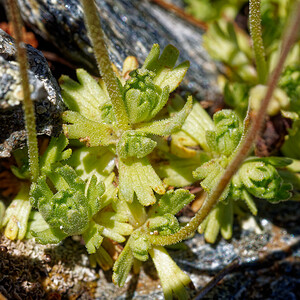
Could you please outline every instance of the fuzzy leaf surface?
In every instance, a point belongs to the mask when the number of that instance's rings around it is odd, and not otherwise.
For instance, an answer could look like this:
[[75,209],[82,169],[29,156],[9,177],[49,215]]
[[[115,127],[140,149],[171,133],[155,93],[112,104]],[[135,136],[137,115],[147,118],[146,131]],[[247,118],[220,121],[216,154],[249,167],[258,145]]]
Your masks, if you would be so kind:
[[179,130],[190,112],[192,108],[192,98],[190,95],[187,100],[187,102],[181,111],[177,113],[173,117],[163,120],[146,123],[138,126],[136,130],[139,132],[143,132],[145,133],[163,136],[166,136],[171,134]]
[[64,124],[63,129],[66,136],[71,139],[78,139],[82,142],[85,142],[87,146],[92,146],[90,147],[99,146],[107,146],[111,144],[115,144],[117,141],[117,137],[113,129],[110,125],[103,123],[92,121],[82,116],[80,113],[72,111],[67,111],[63,113],[62,118],[65,122],[70,123],[69,125]]
[[156,173],[146,157],[140,159],[134,158],[135,159],[119,160],[119,191],[122,198],[131,203],[133,200],[135,193],[141,205],[148,206],[153,204],[157,201],[152,190],[159,194],[165,194],[165,189],[162,182]]

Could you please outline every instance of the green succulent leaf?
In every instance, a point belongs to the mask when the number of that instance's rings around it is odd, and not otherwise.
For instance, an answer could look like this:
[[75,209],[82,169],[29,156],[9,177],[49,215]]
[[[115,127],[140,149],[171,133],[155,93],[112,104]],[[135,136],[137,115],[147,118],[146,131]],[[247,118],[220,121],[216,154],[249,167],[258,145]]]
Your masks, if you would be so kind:
[[252,214],[255,215],[257,215],[257,208],[254,200],[250,193],[249,193],[245,190],[244,189],[241,193],[241,195],[240,199],[244,200],[244,201]]
[[39,177],[36,183],[32,183],[30,189],[30,202],[32,206],[36,208],[38,207],[38,203],[40,199],[51,199],[53,196],[53,194],[51,190],[46,182],[46,177],[47,176],[43,175]]
[[130,121],[133,124],[149,121],[154,118],[157,114],[165,105],[169,97],[169,93],[173,91],[180,83],[185,75],[189,66],[189,62],[185,62],[174,68],[180,52],[175,47],[168,45],[164,50],[160,57],[160,48],[156,43],[153,47],[145,61],[143,68],[135,70],[130,73],[131,78],[126,82],[123,88],[123,98]]
[[131,203],[130,203],[121,197],[121,193],[120,196],[117,201],[112,202],[112,206],[113,208],[116,212],[126,214],[129,224],[131,224],[133,228],[137,228],[143,225],[146,221],[148,217],[146,210],[146,206],[145,208],[138,200],[136,196]]
[[28,225],[26,235],[26,239],[34,238],[33,237],[31,233],[32,232],[37,232],[35,233],[41,232],[45,230],[50,228],[49,226],[42,216],[41,213],[35,210],[31,210],[28,221]]
[[124,132],[118,144],[117,145],[117,152],[119,156],[123,159],[131,158],[134,157],[138,158],[142,158],[146,156],[151,153],[156,146],[157,143],[150,138],[145,135],[147,134],[143,133],[137,132],[133,130],[129,131]]
[[[113,259],[112,258],[108,252],[104,249],[105,248],[101,246],[96,250],[97,251],[89,256],[90,260],[91,267],[93,267],[95,268],[98,262],[99,265],[102,269],[104,271],[110,270],[113,267],[114,263]],[[103,241],[103,245],[105,242],[105,238]]]
[[199,233],[204,233],[205,240],[210,243],[215,243],[220,232],[224,238],[229,240],[232,236],[233,216],[233,200],[229,198],[226,204],[224,201],[218,203],[215,208],[211,211],[205,220],[201,224],[198,229]]
[[140,159],[136,158],[129,159],[125,160],[119,159],[119,191],[121,198],[122,198],[131,203],[136,195],[138,200],[142,205],[147,206],[154,204],[157,201],[152,190],[159,194],[165,194],[165,189],[163,184],[146,157]]
[[63,177],[63,178],[67,183],[70,188],[74,190],[84,194],[85,192],[85,183],[77,174],[74,169],[67,165],[66,166],[60,167],[55,170],[56,172],[57,173]]
[[63,127],[64,133],[68,138],[73,139],[78,139],[82,142],[85,142],[87,146],[92,146],[90,147],[99,146],[107,146],[111,144],[116,144],[118,139],[118,138],[113,129],[110,125],[103,123],[90,120],[86,118],[79,113],[74,111],[67,111],[63,113],[62,118],[65,122],[70,123],[69,125],[64,124]]
[[[118,192],[116,187],[114,184],[115,174],[112,172],[109,176],[108,175],[104,181],[105,187],[105,191],[103,195],[101,197],[101,205],[99,209],[99,210],[107,206],[112,202],[114,203],[114,201],[117,197],[117,192]],[[116,209],[115,211],[117,211]]]
[[128,219],[127,215],[118,212],[106,211],[104,210],[95,215],[94,218],[95,222],[103,227],[102,234],[104,236],[108,238],[117,242],[121,243],[125,241],[125,237],[123,236],[127,236],[129,235],[133,232],[133,228],[132,225],[128,224]]
[[220,210],[217,203],[217,205],[209,214],[202,224],[201,223],[198,229],[199,233],[204,233],[204,237],[207,242],[211,243],[215,243],[216,240],[218,236],[220,229],[220,223],[218,219]]
[[229,199],[228,203],[220,202],[220,210],[219,214],[220,226],[220,231],[223,238],[227,240],[231,238],[232,237],[233,227],[233,201],[230,201]]
[[248,162],[261,161],[265,163],[266,164],[270,164],[274,166],[275,167],[282,168],[287,166],[293,163],[293,161],[291,158],[285,157],[276,157],[270,156],[268,157],[249,157],[245,160]]
[[86,199],[82,193],[69,189],[71,190],[60,191],[55,194],[52,198],[50,203],[49,199],[41,198],[39,201],[38,208],[45,220],[52,228],[59,229],[68,235],[74,235],[83,233],[87,229],[90,218],[91,217],[88,204],[86,203]]
[[136,129],[136,131],[151,134],[163,136],[167,136],[179,130],[183,124],[185,120],[189,114],[192,108],[192,98],[190,95],[187,100],[187,102],[181,111],[177,113],[172,117],[164,120],[150,122],[139,125]]
[[87,185],[76,173],[71,167],[66,165],[55,170],[56,175],[61,176],[61,178],[64,182],[63,189],[58,189],[62,186],[55,186],[58,190],[54,195],[46,181],[46,175],[39,177],[38,182],[31,185],[31,201],[39,210],[45,220],[49,225],[51,229],[57,229],[67,235],[81,234],[88,228],[90,220],[95,213],[99,211],[101,204],[100,198],[104,192],[104,187],[103,183],[97,183],[97,179],[94,175]]

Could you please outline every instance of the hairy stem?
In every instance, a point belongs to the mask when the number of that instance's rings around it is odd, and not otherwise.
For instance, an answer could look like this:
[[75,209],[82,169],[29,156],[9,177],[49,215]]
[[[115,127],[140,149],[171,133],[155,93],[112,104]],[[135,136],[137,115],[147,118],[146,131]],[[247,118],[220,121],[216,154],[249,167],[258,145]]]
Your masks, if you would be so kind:
[[249,22],[250,32],[253,44],[254,53],[255,57],[257,70],[259,81],[260,84],[265,84],[267,79],[267,67],[265,58],[265,54],[262,36],[261,20],[260,5],[261,0],[250,0],[249,5]]
[[148,238],[153,245],[162,245],[160,246],[175,244],[189,237],[198,227],[208,215],[213,207],[216,205],[218,200],[229,183],[232,177],[236,172],[250,151],[252,146],[260,132],[263,123],[267,108],[277,84],[281,72],[289,51],[297,37],[298,31],[300,24],[300,3],[298,3],[294,17],[286,33],[285,33],[280,56],[276,67],[270,77],[268,83],[268,89],[259,109],[256,113],[250,126],[246,134],[243,138],[233,158],[229,164],[219,182],[215,188],[205,201],[201,208],[187,225],[182,228],[175,234],[167,236],[157,236],[148,234]]
[[126,130],[130,129],[130,126],[128,117],[117,80],[112,68],[111,62],[109,58],[108,52],[106,48],[104,40],[104,36],[101,25],[100,19],[98,15],[94,0],[80,0],[83,6],[85,22],[87,27],[90,38],[93,45],[94,50],[94,54],[97,62],[100,73],[107,87],[108,93],[110,97],[113,107],[116,118],[118,124],[120,129]]
[[29,157],[30,168],[31,178],[34,183],[39,175],[39,159],[37,139],[36,126],[35,114],[33,102],[31,101],[30,94],[30,90],[27,70],[28,68],[28,64],[26,50],[24,42],[23,44],[22,27],[22,22],[18,5],[16,0],[11,0],[6,2],[8,5],[10,18],[13,24],[13,28],[14,34],[16,41],[17,55],[17,59],[19,64],[20,74],[22,84],[23,94],[23,106],[25,118],[25,126],[27,133],[27,141]]

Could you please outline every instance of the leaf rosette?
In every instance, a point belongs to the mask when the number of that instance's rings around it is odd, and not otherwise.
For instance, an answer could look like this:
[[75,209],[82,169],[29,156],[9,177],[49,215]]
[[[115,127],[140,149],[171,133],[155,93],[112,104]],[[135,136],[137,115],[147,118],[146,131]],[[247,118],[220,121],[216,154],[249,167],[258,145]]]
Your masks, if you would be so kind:
[[157,85],[154,84],[153,80],[155,76],[155,73],[146,69],[138,69],[130,73],[131,78],[128,80],[123,88],[123,97],[128,115],[129,119],[133,124],[147,121],[151,120],[162,108],[166,103],[169,97],[169,86],[166,86],[162,89]]
[[[255,198],[265,199],[273,203],[289,199],[291,195],[290,191],[292,190],[291,184],[284,183],[275,166],[285,166],[292,162],[286,159],[275,158],[269,157],[271,158],[256,158],[252,160],[251,159],[245,162],[234,177],[232,181],[233,183],[232,187],[233,191],[232,194],[236,197],[239,193],[234,189],[238,190],[245,189],[248,193],[252,194]],[[283,163],[279,164],[281,160]]]
[[119,193],[121,198],[131,203],[136,195],[140,203],[146,206],[153,204],[156,200],[154,193],[165,194],[164,184],[156,173],[147,157],[157,145],[154,135],[164,137],[176,132],[180,129],[192,108],[192,100],[190,96],[182,109],[167,119],[157,118],[158,114],[166,104],[169,98],[169,94],[180,84],[189,66],[188,61],[175,66],[180,52],[174,47],[169,44],[160,54],[160,47],[156,44],[152,48],[142,67],[130,72],[130,78],[126,81],[120,76],[118,81],[127,120],[129,129],[120,128],[114,116],[114,108],[104,83],[100,79],[99,84],[84,70],[77,70],[78,83],[64,75],[60,80],[63,98],[70,111],[64,112],[62,117],[65,122],[63,128],[66,136],[71,139],[78,139],[89,147],[104,146],[116,155],[119,169]]

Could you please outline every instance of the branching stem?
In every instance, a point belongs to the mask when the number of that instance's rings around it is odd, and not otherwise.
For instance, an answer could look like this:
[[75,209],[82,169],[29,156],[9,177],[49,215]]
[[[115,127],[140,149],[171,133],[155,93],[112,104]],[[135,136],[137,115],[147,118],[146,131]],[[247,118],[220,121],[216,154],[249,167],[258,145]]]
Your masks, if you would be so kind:
[[233,176],[249,153],[260,131],[264,121],[265,114],[273,93],[275,89],[285,61],[289,51],[297,37],[300,24],[300,3],[298,3],[295,14],[287,31],[284,36],[280,57],[276,67],[270,77],[268,83],[268,89],[259,109],[255,115],[247,133],[243,138],[238,148],[236,153],[226,169],[222,177],[209,197],[208,196],[201,208],[187,225],[182,228],[175,234],[167,236],[148,235],[150,242],[154,245],[159,245],[163,246],[177,243],[189,237],[198,227],[208,215],[215,205]]
[[249,24],[251,37],[252,39],[255,58],[257,71],[260,84],[265,84],[267,80],[267,67],[265,57],[265,53],[262,36],[261,20],[260,5],[261,0],[249,0]]
[[18,5],[16,0],[11,0],[7,2],[9,8],[9,12],[10,18],[13,24],[13,28],[14,34],[16,41],[17,55],[17,59],[19,64],[20,74],[22,84],[23,94],[23,106],[25,118],[25,126],[27,133],[27,141],[29,157],[30,168],[31,178],[34,183],[39,175],[39,159],[37,139],[35,114],[33,102],[31,101],[30,94],[30,90],[27,70],[28,68],[28,64],[25,44],[23,43],[22,28],[22,22]]
[[106,48],[104,40],[104,36],[99,16],[95,5],[94,0],[80,0],[83,6],[85,22],[87,27],[90,38],[93,45],[94,50],[94,54],[97,62],[99,71],[107,87],[108,93],[110,97],[113,107],[117,122],[120,129],[126,130],[130,129],[130,126],[128,117],[117,80],[112,68],[111,62],[109,58],[108,52]]

